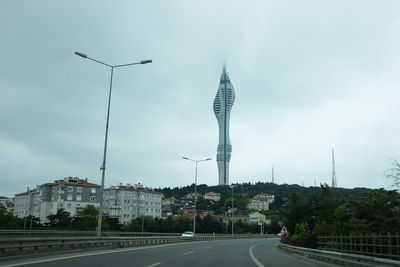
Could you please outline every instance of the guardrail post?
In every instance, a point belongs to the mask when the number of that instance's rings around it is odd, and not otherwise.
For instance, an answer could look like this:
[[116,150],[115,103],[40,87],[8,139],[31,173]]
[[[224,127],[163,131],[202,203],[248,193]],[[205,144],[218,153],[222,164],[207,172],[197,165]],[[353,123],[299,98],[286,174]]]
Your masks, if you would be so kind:
[[363,246],[364,242],[363,243],[364,239],[363,241],[364,237],[364,235],[365,234],[361,233],[359,245],[360,250],[359,250],[361,254],[363,254],[364,248]]
[[372,252],[375,257],[376,255],[376,238],[375,234],[372,234],[372,239],[373,251]]
[[400,241],[399,234],[397,231],[396,235],[395,240],[396,238],[396,246],[397,244],[395,252],[396,255],[400,255]]

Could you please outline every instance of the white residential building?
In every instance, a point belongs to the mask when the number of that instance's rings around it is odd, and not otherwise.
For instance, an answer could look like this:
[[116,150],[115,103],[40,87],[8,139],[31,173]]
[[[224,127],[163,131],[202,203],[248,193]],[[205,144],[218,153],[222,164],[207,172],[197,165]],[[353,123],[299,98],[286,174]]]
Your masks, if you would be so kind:
[[254,212],[250,214],[249,215],[249,222],[252,223],[259,223],[261,222],[265,224],[270,224],[272,220],[266,219],[266,216],[258,212]]
[[164,198],[162,201],[162,205],[165,206],[171,206],[175,205],[178,201],[176,198],[172,197],[168,198]]
[[260,211],[263,210],[269,210],[269,204],[273,202],[274,200],[274,195],[269,194],[265,193],[260,193],[251,199],[249,204],[248,205],[248,209]]
[[209,192],[208,192],[204,194],[204,199],[211,200],[215,202],[219,201],[221,197],[221,193]]
[[14,204],[14,215],[20,218],[23,218],[29,216],[39,217],[40,213],[40,200],[39,191],[36,189],[32,189],[32,190],[28,188],[26,192],[20,193],[15,195]]
[[125,185],[120,184],[119,186],[113,186],[104,190],[104,213],[107,214],[111,217],[118,218],[120,223],[125,224],[129,223],[133,219],[137,217],[144,216],[161,217],[162,199],[162,193],[153,190],[149,188],[145,188],[141,185],[135,185],[133,186],[129,184]]

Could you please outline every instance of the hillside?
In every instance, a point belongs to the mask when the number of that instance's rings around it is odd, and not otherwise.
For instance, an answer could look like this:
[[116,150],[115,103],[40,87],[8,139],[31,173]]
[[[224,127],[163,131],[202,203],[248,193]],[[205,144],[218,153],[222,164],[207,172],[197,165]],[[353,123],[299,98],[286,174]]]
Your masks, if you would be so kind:
[[[247,183],[235,184],[234,193],[237,197],[249,199],[254,196],[262,192],[273,194],[275,197],[275,203],[271,205],[271,209],[276,210],[280,209],[285,203],[293,192],[297,192],[306,202],[320,192],[321,187],[319,186],[305,187],[294,184],[290,185],[286,184],[281,184],[257,182],[258,183]],[[358,200],[366,193],[370,193],[374,189],[362,188],[347,189],[345,188],[331,188],[332,193],[337,196],[338,200],[342,201],[347,200]],[[226,186],[209,186],[202,184],[197,186],[197,191],[201,194],[211,191],[221,193],[221,198],[220,202],[224,203],[226,200],[231,198],[232,191],[230,187]],[[189,186],[170,188],[160,188],[155,190],[163,193],[165,197],[170,197],[181,198],[190,193],[194,193],[194,184]]]

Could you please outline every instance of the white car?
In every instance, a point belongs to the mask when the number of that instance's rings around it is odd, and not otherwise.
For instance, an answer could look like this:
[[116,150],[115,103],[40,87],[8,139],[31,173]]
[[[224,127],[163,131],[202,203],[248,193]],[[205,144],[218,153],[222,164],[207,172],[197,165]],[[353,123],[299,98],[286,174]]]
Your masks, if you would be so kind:
[[185,232],[182,234],[182,237],[194,237],[194,233],[189,231]]

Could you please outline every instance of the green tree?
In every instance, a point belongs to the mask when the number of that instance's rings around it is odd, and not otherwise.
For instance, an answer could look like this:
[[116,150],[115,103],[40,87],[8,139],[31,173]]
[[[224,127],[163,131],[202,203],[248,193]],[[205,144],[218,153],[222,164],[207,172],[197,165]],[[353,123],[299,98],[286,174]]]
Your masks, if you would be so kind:
[[307,246],[307,242],[309,238],[310,240],[311,235],[311,231],[307,222],[303,222],[301,223],[297,223],[295,229],[295,233],[292,235],[291,240],[291,244],[301,246]]
[[[95,230],[97,226],[98,210],[98,208],[97,208],[92,205],[86,205],[82,210],[78,211],[77,216],[75,216],[72,223],[74,228],[81,230]],[[102,226],[102,230],[109,230],[109,227],[105,221],[103,219]]]
[[350,233],[352,228],[352,224],[350,222],[350,214],[347,206],[346,205],[342,205],[336,209],[334,216],[334,220],[332,226],[332,234],[335,235],[346,235]]
[[303,221],[305,217],[305,209],[306,207],[303,201],[303,200],[297,192],[293,193],[287,203],[283,213],[285,217],[284,222],[284,224],[290,233],[294,233],[296,224],[303,222]]
[[198,199],[197,197],[196,204],[196,209],[199,210],[211,210],[211,209],[213,205],[212,201],[202,198],[204,197],[199,197]]
[[23,226],[23,219],[14,216],[12,212],[5,213],[1,208],[0,211],[0,228],[8,228],[13,229],[18,228]]
[[59,209],[56,214],[54,214],[47,216],[48,220],[49,220],[46,224],[47,227],[60,229],[71,228],[72,226],[72,217],[70,217],[70,213],[66,211],[63,209]]
[[178,216],[176,220],[175,220],[173,224],[173,228],[174,232],[181,233],[181,232],[190,231],[193,229],[193,219],[189,218],[185,216]]
[[375,190],[364,199],[356,201],[351,201],[349,204],[352,210],[353,232],[371,232],[375,233],[386,232],[400,232],[400,194],[394,190],[388,191],[381,189]]
[[315,217],[312,218],[318,221],[332,222],[333,221],[336,209],[339,207],[339,203],[336,198],[332,193],[328,185],[324,184],[326,185],[321,185],[321,189],[320,191],[312,201],[309,211],[311,215]]
[[207,215],[202,220],[199,216],[197,217],[196,218],[196,232],[199,233],[224,233],[225,229],[225,226],[221,220],[214,219],[211,215]]

